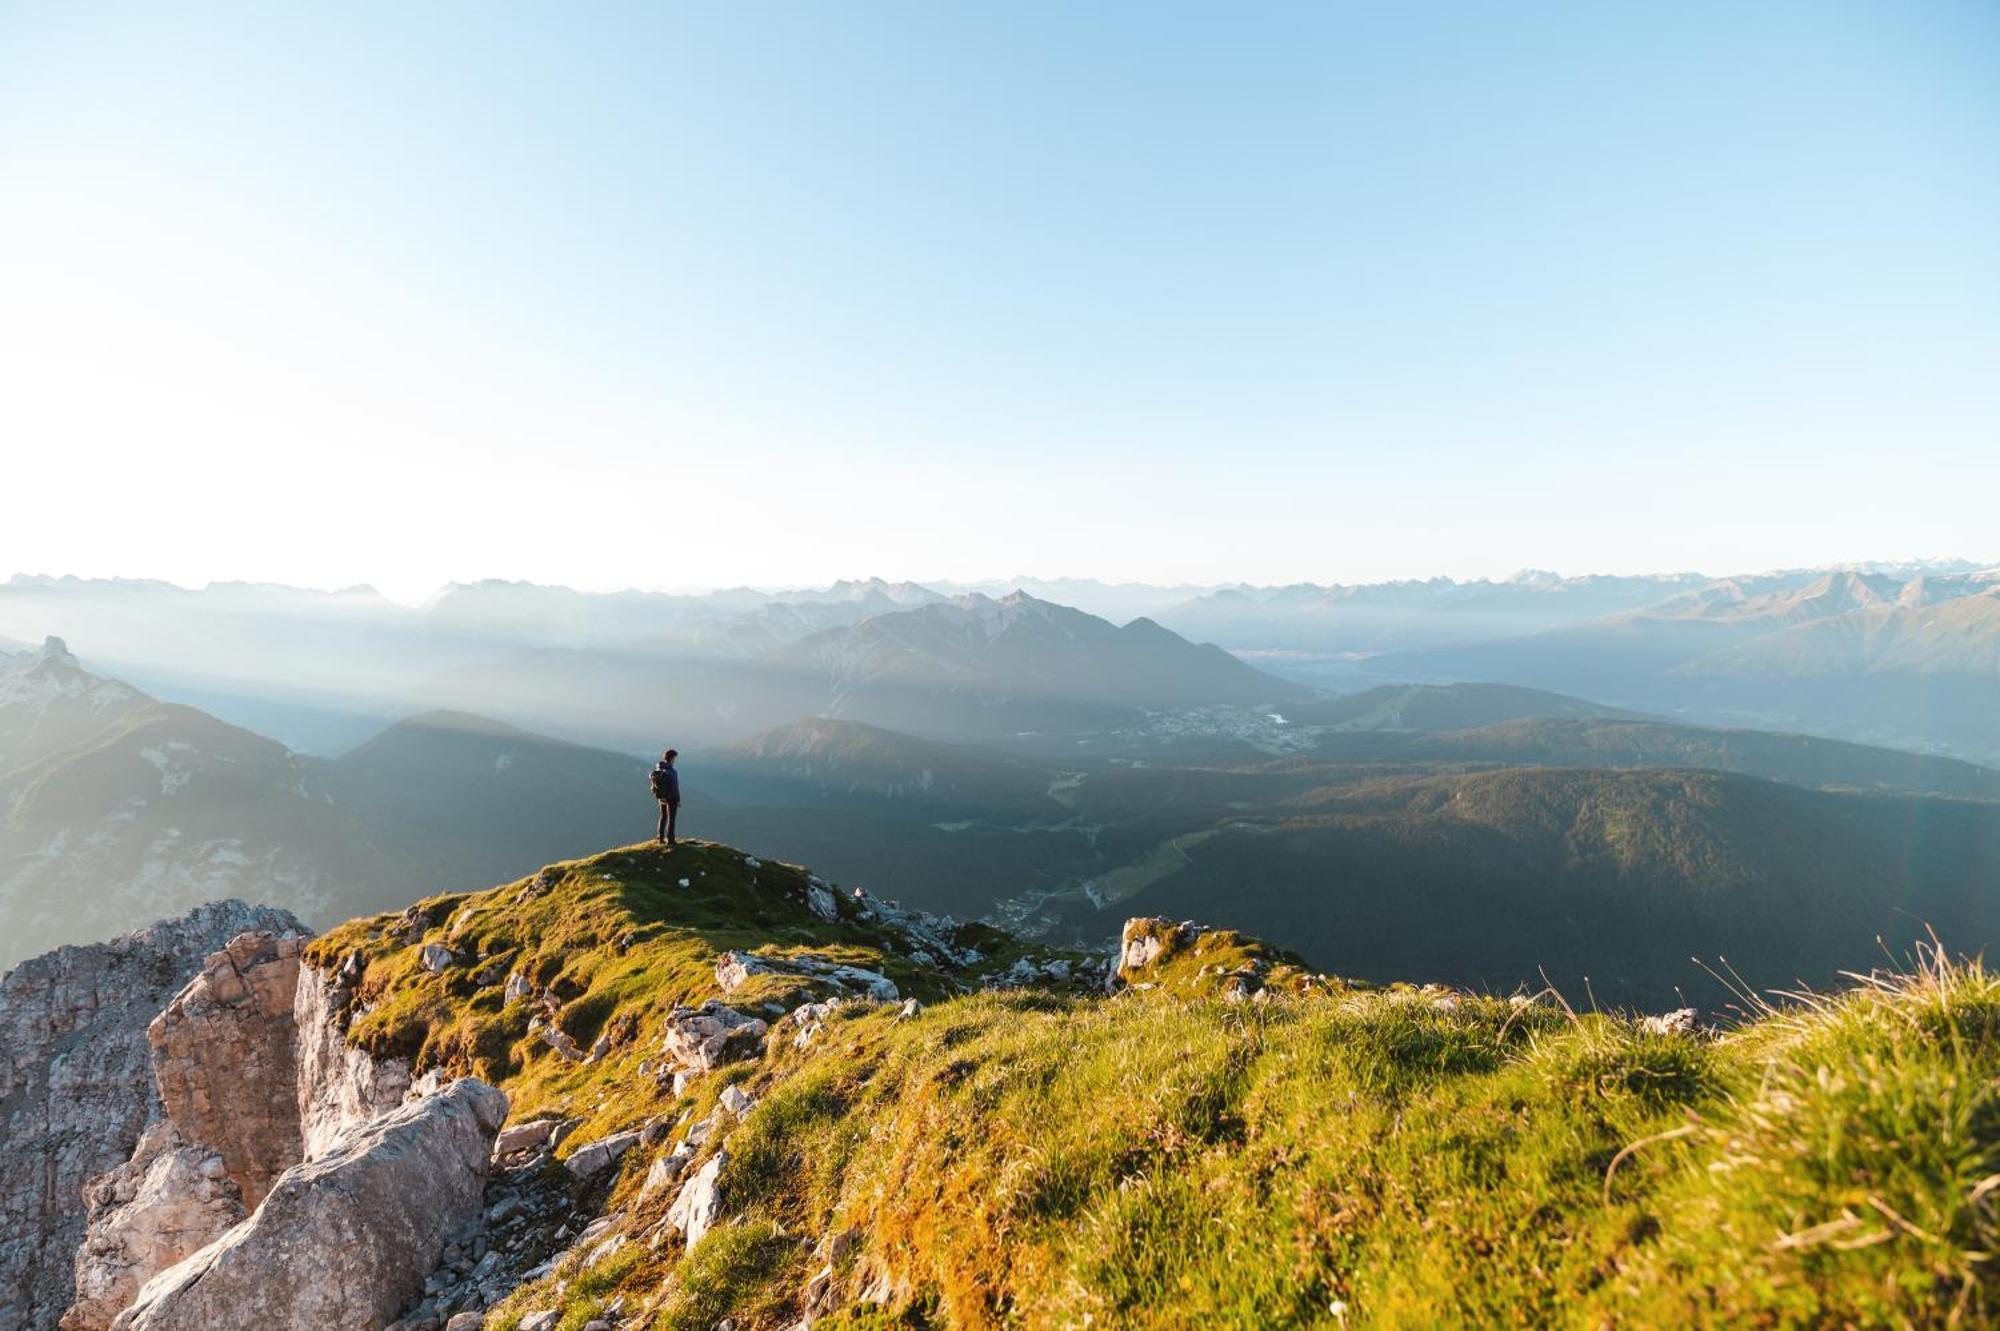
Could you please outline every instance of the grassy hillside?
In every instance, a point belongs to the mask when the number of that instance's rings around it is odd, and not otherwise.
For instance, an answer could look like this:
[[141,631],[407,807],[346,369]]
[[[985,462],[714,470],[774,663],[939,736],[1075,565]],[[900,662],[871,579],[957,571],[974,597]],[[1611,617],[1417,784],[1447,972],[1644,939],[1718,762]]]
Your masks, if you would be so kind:
[[1186,851],[1178,868],[1122,904],[1135,913],[1201,917],[1285,940],[1328,969],[1379,979],[1409,975],[1505,990],[1546,970],[1567,986],[1589,981],[1606,1001],[1672,1003],[1678,990],[1705,1006],[1726,996],[1689,958],[1726,958],[1756,986],[1829,981],[1840,968],[1867,967],[1882,958],[1878,936],[1905,947],[1928,923],[1968,950],[2000,938],[2000,804],[1954,799],[1817,791],[1710,771],[1507,769],[1463,775],[1405,777],[1330,787],[1294,801],[1282,816],[1241,816]]
[[1535,689],[1496,684],[1462,683],[1441,685],[1385,685],[1354,694],[1291,704],[1283,714],[1294,724],[1327,726],[1362,731],[1458,731],[1536,717],[1592,718],[1625,716],[1621,711],[1581,699]]
[[[526,1313],[554,1308],[574,1331],[616,1305],[626,1325],[662,1330],[790,1328],[810,1311],[820,1328],[948,1327],[1935,1326],[1984,1324],[1996,1308],[1994,1183],[2000,1150],[2000,980],[1938,963],[1705,1035],[1569,1010],[1558,998],[1479,998],[1433,988],[1364,989],[1322,978],[1241,936],[1165,931],[1166,948],[1114,998],[1065,987],[974,991],[1021,949],[989,933],[974,966],[924,965],[845,898],[833,923],[810,911],[805,873],[702,845],[673,858],[640,848],[553,867],[530,880],[348,925],[317,942],[309,960],[331,968],[358,954],[351,1039],[500,1081],[520,1121],[554,1109],[583,1119],[560,1153],[644,1123],[714,1122],[688,1169],[719,1161],[717,1223],[689,1252],[666,1215],[679,1187],[644,1189],[644,1178],[672,1141],[633,1148],[585,1200],[610,1219],[486,1323],[510,1331]],[[676,1093],[657,1071],[660,1024],[672,1002],[718,996],[713,960],[727,946],[784,954],[840,949],[931,999],[915,1016],[890,1003],[849,1003],[808,1038],[779,1021],[761,1046]],[[583,1045],[610,1034],[603,1057],[570,1063],[528,1033],[539,1007],[478,978],[519,969],[552,994],[557,1023]],[[426,941],[483,960],[432,976],[416,960]],[[729,998],[750,1011],[792,1000],[765,975]],[[756,1097],[741,1117],[714,1109],[725,1086]],[[1215,996],[1244,974],[1264,986],[1252,1002]]]
[[329,784],[341,805],[364,823],[401,865],[427,870],[429,886],[480,886],[562,853],[576,854],[650,830],[655,814],[644,772],[648,764],[633,757],[556,740],[475,715],[433,711],[401,721],[327,766]]
[[1406,760],[1480,762],[1526,766],[1621,767],[1686,767],[1735,772],[1802,785],[1911,791],[1983,799],[2000,798],[2000,771],[1951,758],[1809,736],[1750,729],[1697,727],[1645,720],[1540,718],[1521,720],[1458,733],[1414,736],[1398,755]]

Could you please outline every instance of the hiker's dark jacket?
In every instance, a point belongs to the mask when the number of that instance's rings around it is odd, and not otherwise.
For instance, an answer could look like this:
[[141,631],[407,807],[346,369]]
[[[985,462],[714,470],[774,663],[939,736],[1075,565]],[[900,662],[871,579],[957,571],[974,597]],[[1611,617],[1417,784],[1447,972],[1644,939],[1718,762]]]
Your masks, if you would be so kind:
[[672,805],[679,805],[681,798],[678,771],[662,761],[655,770],[658,775],[656,785],[661,794],[661,802]]

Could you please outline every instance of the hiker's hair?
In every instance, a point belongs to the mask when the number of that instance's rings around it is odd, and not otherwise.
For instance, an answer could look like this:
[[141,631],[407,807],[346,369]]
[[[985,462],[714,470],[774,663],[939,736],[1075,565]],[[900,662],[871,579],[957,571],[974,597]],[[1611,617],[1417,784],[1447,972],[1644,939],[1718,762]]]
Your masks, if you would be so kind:
[[678,757],[678,750],[669,748],[663,755],[664,759],[670,761]]

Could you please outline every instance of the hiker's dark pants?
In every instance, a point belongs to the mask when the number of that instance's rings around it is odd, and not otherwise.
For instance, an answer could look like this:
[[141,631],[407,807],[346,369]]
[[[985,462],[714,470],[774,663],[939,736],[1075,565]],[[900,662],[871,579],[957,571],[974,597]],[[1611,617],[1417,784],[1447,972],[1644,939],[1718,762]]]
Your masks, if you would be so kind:
[[670,843],[674,842],[678,803],[660,802],[659,829],[656,835],[656,840],[664,840]]

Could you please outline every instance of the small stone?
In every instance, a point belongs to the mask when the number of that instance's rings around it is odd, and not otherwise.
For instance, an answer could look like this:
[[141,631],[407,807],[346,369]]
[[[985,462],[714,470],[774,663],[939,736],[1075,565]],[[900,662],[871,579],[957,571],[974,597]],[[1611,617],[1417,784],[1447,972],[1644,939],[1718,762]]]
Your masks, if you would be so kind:
[[457,963],[458,957],[451,949],[441,944],[433,943],[424,946],[420,954],[420,963],[425,970],[434,973],[442,972]]
[[825,922],[835,922],[838,918],[838,906],[832,892],[824,886],[815,884],[807,887],[807,906],[814,916]]
[[546,1143],[561,1121],[554,1118],[542,1118],[529,1122],[504,1128],[495,1140],[495,1155],[508,1155],[538,1147]]
[[641,1197],[648,1196],[663,1189],[677,1178],[691,1156],[672,1153],[667,1153],[655,1159],[642,1186]]
[[615,1163],[639,1140],[640,1134],[636,1131],[627,1131],[584,1145],[566,1159],[565,1165],[569,1172],[578,1179],[593,1178]]
[[1699,1014],[1695,1008],[1682,1008],[1660,1015],[1644,1017],[1639,1024],[1642,1033],[1654,1035],[1683,1035],[1696,1033],[1699,1027]]

